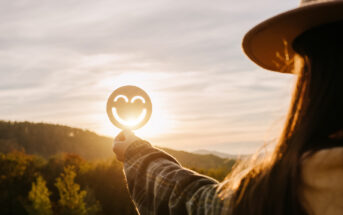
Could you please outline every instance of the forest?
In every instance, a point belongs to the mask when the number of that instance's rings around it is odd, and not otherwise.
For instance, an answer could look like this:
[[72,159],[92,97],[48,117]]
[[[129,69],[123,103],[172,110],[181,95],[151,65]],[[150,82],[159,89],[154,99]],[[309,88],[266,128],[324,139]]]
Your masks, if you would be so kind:
[[[112,138],[100,136],[93,132],[65,126],[40,123],[0,121],[0,214],[4,215],[39,214],[53,215],[104,214],[116,214],[125,215],[138,214],[129,196],[122,168],[122,164],[116,160],[111,150]],[[212,155],[202,155],[165,148],[160,148],[178,159],[182,165],[203,174],[222,180],[230,171],[236,161],[232,159],[225,159]]]

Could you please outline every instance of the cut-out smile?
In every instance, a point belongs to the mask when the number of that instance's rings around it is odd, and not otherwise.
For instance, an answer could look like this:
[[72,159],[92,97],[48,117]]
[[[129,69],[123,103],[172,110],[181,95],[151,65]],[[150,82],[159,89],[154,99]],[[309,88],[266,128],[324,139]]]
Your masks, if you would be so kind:
[[[141,122],[142,122],[146,115],[147,111],[145,108],[143,109],[141,113],[137,118],[128,120],[123,120],[119,115],[116,108],[114,107],[112,107],[113,114],[116,120],[120,123],[126,126],[131,127],[129,126],[134,126],[140,123]],[[114,108],[114,112],[113,110]]]

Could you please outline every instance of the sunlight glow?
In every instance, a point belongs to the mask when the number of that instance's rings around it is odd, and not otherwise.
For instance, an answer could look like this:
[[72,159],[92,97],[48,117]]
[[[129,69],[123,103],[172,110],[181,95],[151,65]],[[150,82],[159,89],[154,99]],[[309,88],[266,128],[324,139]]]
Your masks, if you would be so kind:
[[117,112],[116,108],[113,107],[112,109],[114,109],[113,113],[116,120],[120,123],[126,126],[130,126],[128,127],[134,126],[140,123],[144,118],[147,112],[146,108],[145,110],[144,108],[143,110],[139,117],[135,119],[125,120],[121,119]]
[[[150,119],[146,125],[139,129],[134,131],[136,135],[142,138],[148,139],[153,138],[161,138],[174,127],[171,113],[169,111],[169,103],[168,94],[163,93],[159,91],[159,87],[162,87],[156,85],[155,79],[165,78],[166,73],[162,72],[128,71],[119,75],[111,76],[113,75],[106,76],[101,80],[97,84],[102,91],[110,93],[115,89],[121,86],[128,85],[134,85],[141,88],[146,91],[151,99],[152,105],[152,114]],[[116,135],[119,131],[118,128],[114,127],[109,121],[105,112],[103,114],[101,111],[101,119],[98,115],[99,126],[100,128],[96,129],[101,133],[110,136]],[[101,102],[97,103],[98,109],[102,111],[104,108],[104,104],[102,100]],[[130,100],[133,102],[138,99],[143,99],[138,97],[134,97]],[[130,123],[135,124],[138,120],[138,119]],[[142,100],[143,104],[146,101]]]

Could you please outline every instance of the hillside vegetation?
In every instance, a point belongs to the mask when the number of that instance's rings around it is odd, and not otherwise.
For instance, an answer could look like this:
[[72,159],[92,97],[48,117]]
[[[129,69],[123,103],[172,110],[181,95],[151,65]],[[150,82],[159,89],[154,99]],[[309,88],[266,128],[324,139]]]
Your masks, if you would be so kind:
[[[34,154],[46,158],[62,153],[71,153],[76,154],[88,160],[95,160],[113,158],[114,155],[111,149],[113,140],[112,138],[101,136],[91,131],[65,126],[42,123],[20,122],[10,122],[0,121],[0,152],[6,153],[14,150],[24,152],[28,154]],[[194,169],[221,169],[226,171],[229,171],[234,163],[234,159],[225,159],[210,154],[206,155],[202,155],[183,151],[179,151],[167,148],[160,148],[175,157],[183,166]]]
[[[108,214],[137,215],[136,210],[129,196],[122,169],[122,164],[115,159],[111,149],[112,139],[98,135],[93,132],[65,126],[40,123],[20,122],[10,122],[0,121],[0,215],[20,215],[29,214],[36,215],[43,214],[47,215],[60,214],[89,215],[93,214],[104,215]],[[202,155],[165,148],[161,149],[175,157],[184,166],[217,179],[222,180],[231,169],[235,161],[231,159],[225,159],[212,155]]]
[[46,158],[59,153],[75,153],[86,159],[100,159],[113,157],[113,154],[111,150],[112,140],[107,137],[100,136],[91,131],[68,127],[68,126],[55,125],[42,123],[18,122],[10,122],[0,121],[0,152],[6,152],[14,150],[24,151],[26,153],[39,155]]

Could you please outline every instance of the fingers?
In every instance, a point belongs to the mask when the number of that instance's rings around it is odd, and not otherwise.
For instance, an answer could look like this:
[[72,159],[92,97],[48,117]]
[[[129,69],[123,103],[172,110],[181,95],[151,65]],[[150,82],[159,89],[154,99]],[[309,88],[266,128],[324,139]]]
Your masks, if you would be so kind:
[[115,141],[125,141],[130,137],[135,136],[133,132],[131,130],[125,129],[127,130],[123,130],[116,136]]
[[125,152],[129,145],[139,139],[139,138],[135,136],[133,132],[129,130],[123,130],[115,137],[112,149],[113,151],[116,155],[118,160],[123,161]]
[[126,140],[125,135],[123,132],[121,132],[116,136],[115,141],[125,141]]
[[114,143],[113,146],[113,151],[115,154],[117,158],[117,160],[122,161],[124,161],[124,148],[127,148],[121,144],[124,144],[122,143]]

